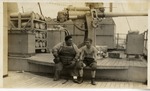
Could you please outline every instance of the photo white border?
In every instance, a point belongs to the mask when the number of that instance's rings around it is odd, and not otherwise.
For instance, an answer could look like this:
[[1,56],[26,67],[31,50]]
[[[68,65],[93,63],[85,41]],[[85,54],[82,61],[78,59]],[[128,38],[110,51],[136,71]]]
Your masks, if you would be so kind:
[[[4,47],[3,42],[3,2],[44,2],[42,1],[47,2],[57,2],[55,1],[60,2],[68,2],[66,1],[70,2],[70,0],[62,0],[64,1],[60,0],[4,0],[0,1],[0,21],[1,19],[0,24],[0,45],[1,43],[0,48],[0,57],[1,55],[0,60],[0,68],[1,66],[0,71],[0,90],[3,90],[8,91],[11,89],[1,89],[1,87],[3,87],[3,45]],[[101,2],[99,1],[106,2],[126,2],[123,0],[76,0],[72,2],[86,2],[84,1],[91,2],[98,2],[96,1]],[[148,4],[149,4],[148,7],[149,5],[148,12],[148,16],[149,14],[148,19],[148,30],[150,29],[150,1],[147,0]],[[149,60],[148,62],[148,67],[147,71],[148,69],[147,73],[149,74],[147,74],[148,78],[149,79],[150,79],[150,62]],[[41,91],[45,90],[49,91],[50,89],[26,89],[29,91]],[[51,89],[52,90],[59,90],[64,91],[62,90],[66,91],[68,90],[70,91],[70,89]],[[113,91],[117,91],[115,90],[117,89],[101,89],[104,91],[112,90]],[[149,80],[148,81],[148,87],[150,90],[150,80]],[[141,0],[133,0],[131,1],[135,1],[137,2]],[[10,90],[12,91],[16,91],[16,89],[14,89]],[[91,89],[84,89],[87,91],[88,90],[90,91]],[[150,59],[150,56],[148,55],[148,60]],[[150,40],[148,40],[148,44],[148,46],[150,42],[149,41]],[[148,38],[149,39],[149,32],[148,33]],[[23,90],[21,89],[17,89],[18,90]],[[137,91],[137,89],[133,89],[135,90]],[[148,49],[149,51],[149,46],[148,47]],[[150,52],[148,51],[148,53],[149,54]],[[131,90],[130,88],[128,91]],[[94,90],[96,89],[92,89],[93,90]],[[119,90],[121,89],[118,89],[117,90]],[[126,88],[125,91],[127,90]],[[122,90],[123,90],[122,88],[121,91]]]

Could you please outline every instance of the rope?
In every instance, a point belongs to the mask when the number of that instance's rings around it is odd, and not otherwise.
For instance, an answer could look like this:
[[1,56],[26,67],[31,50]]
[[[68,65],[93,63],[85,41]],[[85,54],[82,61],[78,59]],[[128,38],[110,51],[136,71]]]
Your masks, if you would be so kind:
[[79,28],[75,23],[74,26],[78,29],[82,31],[87,31],[87,29],[83,29]]
[[[127,17],[125,17],[130,30],[131,30],[131,26],[130,25]],[[125,11],[122,3],[121,4],[123,11]]]

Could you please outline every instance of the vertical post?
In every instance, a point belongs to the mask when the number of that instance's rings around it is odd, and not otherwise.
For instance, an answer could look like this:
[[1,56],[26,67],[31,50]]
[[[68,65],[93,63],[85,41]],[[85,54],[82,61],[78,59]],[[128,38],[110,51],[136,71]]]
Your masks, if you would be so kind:
[[[148,67],[147,72],[147,87],[150,88],[150,60],[147,60],[147,69]],[[150,42],[149,39],[147,40],[148,46],[147,47],[149,46]],[[148,11],[148,17],[150,14],[150,9]],[[149,34],[147,29],[147,33],[148,37],[147,35],[148,38],[150,33]],[[148,58],[146,59],[150,59],[150,56],[147,55]],[[149,9],[150,7],[150,3],[147,5],[149,5]],[[148,18],[148,21],[150,21],[150,18]],[[148,29],[150,29],[150,26],[148,26]],[[150,54],[150,51],[148,51],[148,54]],[[148,49],[150,48],[147,48],[147,50]]]
[[73,25],[73,34],[72,35],[74,40],[73,40],[76,44],[77,42],[76,41],[75,30],[75,25]]
[[21,14],[19,12],[18,17],[18,29],[21,29]]
[[[33,23],[34,19],[35,18],[31,17],[31,29],[33,30],[34,28],[34,21]],[[32,11],[31,15],[32,16],[32,14],[34,14]]]
[[112,11],[113,6],[111,2],[110,4],[110,12],[112,12]]
[[[86,14],[86,19],[87,27],[88,35],[87,35],[89,39],[90,37],[93,41],[92,45],[93,43],[93,46],[97,46],[94,44],[96,44],[95,35],[96,37],[95,32],[95,31],[93,27],[92,26],[92,19],[93,21],[91,14]],[[86,36],[86,35],[85,34],[85,36]]]
[[[1,77],[0,77],[0,87],[3,87],[3,77],[8,76],[8,52],[9,50],[8,50],[8,47],[11,45],[8,46],[9,43],[8,43],[9,41],[8,41],[8,27],[4,27],[4,26],[9,26],[9,22],[8,21],[10,21],[10,18],[9,15],[10,15],[10,13],[8,9],[8,4],[5,2],[1,4],[0,2],[0,7],[3,7],[3,14],[0,15],[3,15],[3,17],[0,17],[0,19],[3,22],[3,27],[0,27],[1,31],[0,31],[0,35],[4,35],[4,36],[0,36],[0,43],[1,43],[0,51],[2,51],[0,54],[4,56],[1,56],[1,58],[0,59],[1,61],[0,61],[0,67],[2,68],[0,69],[0,75],[1,75]],[[3,77],[2,77],[2,74],[3,74]],[[2,80],[1,79],[2,78]],[[2,20],[3,20],[3,21]],[[1,24],[2,24],[2,23]],[[3,61],[2,60],[3,60]]]
[[96,33],[95,27],[93,30],[94,30],[94,37],[93,35],[94,39],[94,45],[96,48],[96,36],[97,38]]
[[[0,64],[0,68],[1,66],[0,72],[0,76],[1,74],[0,79],[0,88],[4,87],[3,86],[3,77],[7,76],[8,74],[8,59],[7,61],[8,56],[5,55],[8,55],[7,52],[8,54],[7,50],[7,46],[6,48],[7,44],[7,39],[5,40],[4,41],[5,37],[7,38],[6,35],[7,37],[8,33],[7,29],[8,31],[7,27],[3,27],[6,26],[8,26],[7,22],[9,21],[7,21],[8,17],[6,20],[7,11],[7,7],[5,3],[5,2],[1,3],[0,2],[0,7],[2,11],[3,9],[3,13],[1,13],[2,18],[1,16],[0,19],[2,22],[0,24],[2,24],[3,21],[3,25],[1,25],[0,29],[1,30],[0,33],[0,45],[1,43],[0,52],[1,50],[0,56],[1,54],[0,61],[1,59]],[[4,35],[6,36],[2,36],[3,35]],[[6,31],[7,33],[5,33]]]
[[60,33],[60,43],[61,41],[61,30],[59,31]]
[[119,33],[117,33],[117,48],[118,50],[119,42]]

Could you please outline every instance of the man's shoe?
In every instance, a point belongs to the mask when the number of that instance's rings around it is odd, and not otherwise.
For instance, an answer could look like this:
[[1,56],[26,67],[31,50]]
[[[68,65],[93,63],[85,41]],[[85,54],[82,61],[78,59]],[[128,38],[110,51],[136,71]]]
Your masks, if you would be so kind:
[[91,80],[91,84],[94,85],[96,85],[95,78],[92,78]]
[[83,81],[83,77],[79,77],[78,80],[78,84],[81,84]]
[[75,83],[78,83],[78,80],[77,79],[73,79],[74,84]]
[[54,77],[53,81],[58,81],[60,79],[55,77]]

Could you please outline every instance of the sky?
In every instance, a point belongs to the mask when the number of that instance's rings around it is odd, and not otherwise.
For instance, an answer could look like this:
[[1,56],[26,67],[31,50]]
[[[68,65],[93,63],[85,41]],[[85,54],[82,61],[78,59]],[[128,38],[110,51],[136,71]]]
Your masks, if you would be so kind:
[[[116,32],[119,33],[125,33],[125,34],[129,31],[127,30],[138,31],[141,33],[148,29],[148,17],[146,16],[141,16],[139,17],[117,17],[113,18],[115,22],[116,26]],[[136,12],[140,13],[144,12],[148,12],[148,6],[146,0],[140,0],[142,1],[136,0],[138,1],[130,0],[124,0],[124,2],[113,2],[113,12],[120,12],[124,13],[127,12]],[[69,6],[67,5],[72,5],[77,7],[81,7],[85,6],[85,3],[83,2],[40,2],[41,7],[43,15],[47,17],[54,18],[56,18],[58,11],[62,11],[65,8]],[[23,12],[33,11],[40,14],[39,6],[38,6],[37,2],[18,2],[19,13],[25,11]],[[106,12],[109,12],[108,8],[109,6],[109,2],[104,2],[104,6],[106,7]]]

